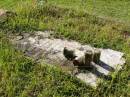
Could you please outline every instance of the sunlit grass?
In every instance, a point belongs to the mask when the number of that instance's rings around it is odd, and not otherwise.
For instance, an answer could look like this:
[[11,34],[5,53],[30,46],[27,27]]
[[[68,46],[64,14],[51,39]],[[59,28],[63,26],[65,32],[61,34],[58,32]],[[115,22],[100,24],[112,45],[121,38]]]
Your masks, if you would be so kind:
[[101,17],[107,18],[111,18],[115,19],[119,21],[124,21],[124,19],[127,23],[129,21],[130,23],[130,9],[129,11],[130,7],[130,1],[128,0],[48,0],[48,2],[62,7],[72,8],[78,10],[83,10],[91,14],[94,14]]
[[[106,48],[110,48],[124,52],[127,62],[126,61],[127,68],[125,68],[118,73],[112,74],[112,80],[104,80],[103,83],[98,86],[97,89],[93,89],[86,85],[78,81],[78,80],[67,74],[62,72],[58,67],[53,67],[46,65],[39,65],[31,60],[27,58],[20,53],[15,51],[15,50],[10,44],[8,40],[4,36],[0,36],[4,38],[1,39],[2,42],[0,52],[1,71],[3,75],[2,79],[0,82],[1,87],[0,90],[0,96],[14,97],[17,96],[23,97],[34,96],[45,97],[49,96],[60,97],[120,97],[120,96],[124,97],[128,97],[128,82],[127,77],[129,72],[130,56],[130,50],[129,45],[130,41],[124,36],[124,32],[129,32],[130,30],[129,25],[121,22],[116,22],[108,19],[100,18],[94,15],[89,14],[81,10],[75,10],[75,8],[57,7],[58,4],[46,4],[43,6],[37,6],[32,3],[26,3],[16,6],[15,11],[17,15],[13,17],[9,18],[4,22],[0,24],[0,28],[3,33],[9,34],[9,32],[16,33],[32,32],[38,30],[44,31],[45,30],[52,30],[55,32],[54,36],[59,38],[64,37],[68,39],[72,39],[80,42],[84,44],[91,44],[92,46]],[[60,0],[61,4],[65,1]],[[69,4],[70,7],[72,4],[67,1]],[[21,81],[21,83],[18,82]]]

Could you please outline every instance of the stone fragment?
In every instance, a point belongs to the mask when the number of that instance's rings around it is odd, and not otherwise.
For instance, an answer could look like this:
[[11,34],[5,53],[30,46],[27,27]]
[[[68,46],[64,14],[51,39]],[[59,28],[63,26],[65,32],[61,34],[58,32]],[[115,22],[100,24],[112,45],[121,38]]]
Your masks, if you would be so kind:
[[99,49],[94,49],[93,62],[96,62],[94,63],[99,64],[100,60],[101,52]]
[[88,49],[85,53],[85,65],[89,67],[91,66],[91,62],[93,61],[93,52],[89,50]]
[[73,60],[73,64],[78,67],[86,67],[87,65],[85,63],[85,55],[82,56],[78,57],[77,57]]
[[68,49],[66,46],[63,51],[64,56],[69,60],[73,60],[76,56],[74,53],[74,50]]

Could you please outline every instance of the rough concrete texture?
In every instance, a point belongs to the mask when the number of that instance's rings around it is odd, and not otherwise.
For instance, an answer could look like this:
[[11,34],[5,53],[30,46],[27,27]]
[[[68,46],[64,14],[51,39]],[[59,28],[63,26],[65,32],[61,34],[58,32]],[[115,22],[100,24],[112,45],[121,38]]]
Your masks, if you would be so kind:
[[[74,41],[70,41],[63,39],[55,39],[50,35],[54,33],[50,31],[41,32],[39,31],[32,35],[25,33],[21,36],[13,36],[16,38],[12,38],[12,42],[16,45],[17,48],[22,50],[26,54],[31,57],[32,57],[37,60],[45,60],[45,62],[53,64],[58,64],[62,66],[73,66],[73,63],[69,61],[64,57],[63,52],[64,47],[67,47],[72,49],[84,52],[86,50],[93,50],[96,48],[89,46],[91,45],[82,45],[78,42]],[[93,69],[89,70],[90,69],[80,70],[77,74],[76,72],[75,76],[83,81],[87,84],[91,85],[92,86],[96,86],[97,84],[97,80],[101,78],[102,76],[106,76],[111,72],[115,70],[120,70],[124,64],[125,63],[125,59],[123,57],[124,54],[120,52],[109,49],[100,49],[101,51],[100,64],[96,64],[92,62]]]

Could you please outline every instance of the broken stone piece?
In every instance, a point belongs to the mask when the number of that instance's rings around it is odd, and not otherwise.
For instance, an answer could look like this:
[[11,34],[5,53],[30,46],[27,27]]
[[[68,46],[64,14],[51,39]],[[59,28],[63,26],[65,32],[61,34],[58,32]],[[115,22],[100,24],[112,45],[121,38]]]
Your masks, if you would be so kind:
[[95,49],[94,51],[93,60],[94,63],[99,64],[100,60],[101,52],[99,49]]
[[63,51],[64,56],[69,60],[73,60],[75,57],[74,51],[65,47]]
[[89,50],[85,52],[85,66],[89,66],[90,68],[91,63],[93,60],[93,52]]
[[79,67],[80,65],[80,67],[83,66],[85,67],[85,56],[79,56],[81,57],[76,57],[73,61],[73,63],[74,65]]

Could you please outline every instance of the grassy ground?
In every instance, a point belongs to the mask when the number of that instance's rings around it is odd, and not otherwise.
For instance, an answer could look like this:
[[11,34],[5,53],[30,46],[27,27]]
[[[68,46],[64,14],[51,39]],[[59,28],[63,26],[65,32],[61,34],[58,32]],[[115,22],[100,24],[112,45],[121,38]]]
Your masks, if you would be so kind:
[[[54,4],[64,8],[66,7],[68,8],[72,8],[76,10],[83,10],[87,12],[87,13],[94,14],[98,16],[106,18],[106,17],[109,18],[117,19],[122,21],[129,22],[130,22],[130,1],[128,0],[110,0],[112,1],[108,0],[49,0],[47,1],[51,4]],[[1,0],[0,3],[0,8],[4,8],[2,7],[9,8],[7,9],[14,8],[15,10],[14,6],[18,4],[16,3],[22,4],[19,2],[25,2],[29,1],[29,2],[33,0]]]
[[[53,97],[52,94],[55,97],[94,97],[116,97],[121,96],[126,97],[129,95],[128,90],[128,82],[127,77],[129,72],[130,56],[129,39],[127,39],[127,34],[129,34],[130,29],[128,25],[121,22],[117,22],[107,19],[97,17],[93,15],[87,13],[82,10],[75,10],[75,7],[72,8],[68,7],[63,7],[68,5],[63,2],[63,0],[59,1],[59,4],[56,0],[56,4],[46,4],[43,6],[39,6],[31,5],[32,3],[26,5],[22,4],[18,6],[15,10],[17,14],[16,16],[10,17],[6,20],[0,24],[0,29],[4,32],[8,33],[10,32],[15,33],[32,32],[35,30],[52,30],[56,32],[54,37],[64,37],[69,39],[73,39],[83,43],[84,44],[90,44],[96,47],[110,48],[124,52],[127,60],[126,67],[120,73],[116,73],[112,74],[112,80],[104,80],[103,84],[99,85],[97,89],[93,89],[79,82],[74,78],[62,72],[56,67],[51,67],[47,65],[38,65],[31,60],[22,55],[18,53],[14,54],[14,48],[10,47],[8,42],[6,46],[6,41],[1,38],[2,42],[0,52],[3,57],[0,58],[2,79],[0,82],[1,87],[0,90],[0,94],[4,97],[16,97],[14,96],[29,97],[27,96],[33,97],[38,95],[38,97]],[[57,7],[58,4],[65,5],[61,7]],[[17,82],[22,79],[21,83]],[[68,6],[69,6],[73,3],[69,3]],[[57,83],[59,85],[54,85]],[[69,2],[71,1],[67,1],[67,3]]]
[[9,9],[14,7],[18,2],[18,0],[1,0],[0,3],[0,8],[8,8]]
[[81,82],[80,82],[75,78],[61,71],[60,68],[52,66],[45,64],[43,65],[33,62],[33,60],[24,56],[23,54],[15,50],[9,42],[9,41],[1,32],[0,35],[1,33],[0,38],[1,36],[0,43],[0,67],[0,97],[83,97],[90,96],[93,94],[90,92],[94,91],[93,89],[88,86],[87,86]]
[[128,0],[110,0],[112,1],[108,0],[47,0],[51,3],[58,5],[62,7],[66,7],[73,8],[79,10],[83,10],[91,14],[95,14],[95,15],[107,18],[113,18],[115,19],[129,21],[130,23],[130,1]]

